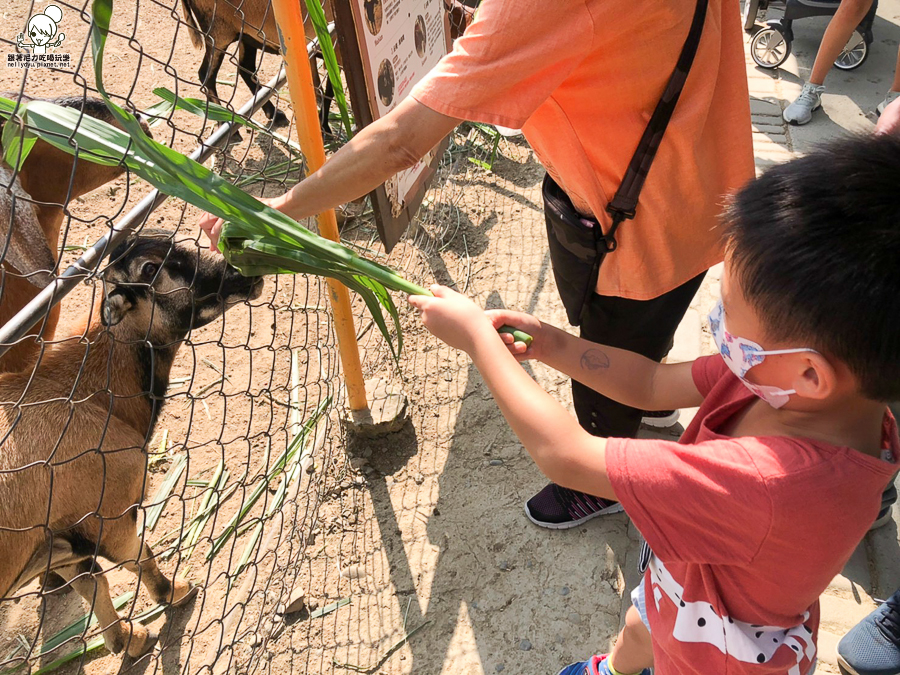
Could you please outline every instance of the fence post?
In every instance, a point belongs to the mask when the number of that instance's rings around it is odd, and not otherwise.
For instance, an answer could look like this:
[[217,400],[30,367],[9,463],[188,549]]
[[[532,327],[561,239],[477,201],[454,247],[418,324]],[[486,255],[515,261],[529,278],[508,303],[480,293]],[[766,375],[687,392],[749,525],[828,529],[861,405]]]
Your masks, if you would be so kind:
[[[316,172],[326,160],[310,63],[306,47],[306,38],[301,7],[302,0],[271,0],[279,33],[282,55],[285,65],[290,96],[295,116],[299,143],[305,156],[309,173]],[[338,340],[338,344],[348,395],[348,404],[351,411],[361,411],[369,409],[348,290],[343,284],[331,279],[326,279]],[[320,233],[328,239],[340,241],[334,209],[330,209],[317,215]]]

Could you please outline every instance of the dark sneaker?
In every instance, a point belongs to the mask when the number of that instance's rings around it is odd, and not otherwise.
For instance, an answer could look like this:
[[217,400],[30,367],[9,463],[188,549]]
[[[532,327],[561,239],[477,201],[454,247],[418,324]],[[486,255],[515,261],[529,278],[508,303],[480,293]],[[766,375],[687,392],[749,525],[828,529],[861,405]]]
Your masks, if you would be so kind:
[[616,513],[623,510],[620,503],[592,496],[585,493],[569,489],[550,483],[526,503],[525,510],[527,517],[536,525],[552,529],[566,529],[578,526],[597,516]]
[[[571,664],[559,671],[558,675],[611,675],[607,662],[608,655],[595,655],[588,660],[583,662]],[[649,675],[651,670],[645,669],[638,675]]]
[[677,410],[669,410],[665,411],[643,411],[642,424],[656,428],[668,428],[672,426],[678,421],[681,413]]
[[839,668],[844,675],[898,675],[900,671],[900,589],[883,604],[848,632],[840,641],[837,648]]
[[869,531],[879,528],[886,524],[892,520],[892,508],[898,497],[897,489],[893,482],[885,490],[882,497],[882,505],[880,510],[876,519],[870,527]]

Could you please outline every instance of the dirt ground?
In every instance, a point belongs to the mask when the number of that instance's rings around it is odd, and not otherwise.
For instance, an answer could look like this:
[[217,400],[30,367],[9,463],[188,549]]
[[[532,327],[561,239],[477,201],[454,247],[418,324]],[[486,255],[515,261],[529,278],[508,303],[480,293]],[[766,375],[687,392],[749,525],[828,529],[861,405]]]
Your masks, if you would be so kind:
[[[297,353],[300,386],[294,395],[305,421],[328,396],[341,400],[340,368],[322,281],[303,277],[270,278],[262,296],[191,335],[175,364],[169,398],[149,448],[156,452],[166,434],[165,454],[150,459],[145,506],[180,453],[189,462],[148,541],[161,554],[196,513],[207,491],[195,482],[210,480],[220,462],[230,474],[217,493],[223,500],[189,558],[185,549],[160,563],[166,573],[177,573],[204,587],[201,596],[187,608],[169,611],[149,625],[161,631],[161,650],[135,662],[98,650],[58,672],[196,672],[209,663],[216,671],[297,673],[372,672],[399,674],[554,673],[564,664],[607,647],[618,628],[627,552],[635,547],[626,516],[617,514],[566,532],[544,531],[525,520],[522,506],[545,482],[505,423],[476,371],[464,356],[436,342],[402,306],[405,352],[398,372],[357,298],[357,324],[366,372],[402,384],[410,400],[410,423],[401,432],[370,442],[343,433],[332,405],[319,428],[312,472],[303,476],[298,495],[265,524],[261,542],[274,530],[276,542],[271,551],[257,549],[247,570],[232,577],[252,532],[245,531],[208,562],[210,544],[253,491],[290,438],[291,350]],[[420,214],[420,225],[385,259],[367,218],[350,221],[342,236],[424,285],[436,281],[456,287],[487,306],[518,308],[564,325],[549,264],[540,201],[541,167],[522,140],[503,141],[492,173],[474,166],[459,149]],[[142,109],[156,102],[152,89],[164,85],[184,96],[202,96],[196,83],[200,54],[192,48],[175,2],[117,1],[113,28],[130,37],[109,41],[106,88]],[[0,672],[27,657],[32,672],[79,645],[81,638],[39,657],[40,643],[85,612],[86,603],[72,592],[41,596],[36,582],[19,592],[19,600],[0,601]],[[65,13],[60,28],[78,72],[0,70],[0,90],[24,90],[32,96],[80,95],[93,77],[85,47],[87,7],[57,3]],[[123,177],[73,204],[65,244],[89,245],[150,190],[144,182]],[[210,165],[243,176],[288,159],[283,147],[245,133],[244,140]],[[199,119],[181,111],[153,131],[156,138],[188,153],[202,132]],[[194,236],[197,210],[169,199],[146,222]],[[10,41],[42,6],[15,0],[4,7],[3,52],[15,51]],[[567,378],[538,364],[525,367],[564,403],[570,404]],[[64,323],[80,316],[94,286],[82,286],[63,302]],[[300,590],[306,595],[306,609],[279,620],[275,607]],[[121,569],[109,572],[114,596],[135,589],[134,577]],[[298,174],[254,186],[254,194],[276,194]],[[235,90],[221,85],[219,93],[237,106],[249,95],[242,83]],[[121,613],[132,617],[152,604],[144,590]],[[273,480],[250,516],[264,515],[279,481]],[[267,55],[260,74],[264,82],[275,73],[278,61]],[[234,81],[236,66],[227,60],[219,78]],[[315,613],[342,599],[350,602],[320,617]]]

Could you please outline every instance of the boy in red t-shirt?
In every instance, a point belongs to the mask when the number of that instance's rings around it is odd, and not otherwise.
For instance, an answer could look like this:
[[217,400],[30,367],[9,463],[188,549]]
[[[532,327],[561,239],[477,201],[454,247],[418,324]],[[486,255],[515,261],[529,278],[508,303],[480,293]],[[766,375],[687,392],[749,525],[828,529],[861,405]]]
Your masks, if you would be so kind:
[[[653,551],[613,652],[564,668],[560,675],[632,674],[654,666],[656,675],[691,674],[808,675],[814,671],[820,594],[842,568],[880,509],[881,493],[898,468],[900,441],[886,402],[900,399],[900,274],[900,139],[849,139],[772,169],[738,193],[725,216],[727,252],[721,302],[710,313],[710,327],[721,354],[682,364],[660,364],[633,353],[587,342],[521,313],[482,310],[459,294],[434,286],[435,297],[410,297],[428,329],[447,343],[469,353],[510,424],[540,468],[554,483],[621,502]],[[701,406],[679,442],[592,437],[515,363],[537,358],[621,403],[648,410]],[[533,335],[530,347],[494,330],[507,323]]]

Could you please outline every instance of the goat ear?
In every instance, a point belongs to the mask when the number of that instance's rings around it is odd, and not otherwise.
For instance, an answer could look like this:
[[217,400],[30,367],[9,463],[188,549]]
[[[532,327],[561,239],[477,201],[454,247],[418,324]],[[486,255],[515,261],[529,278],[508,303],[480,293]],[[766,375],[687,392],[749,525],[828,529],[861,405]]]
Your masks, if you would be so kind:
[[104,300],[101,315],[101,321],[104,326],[114,326],[119,323],[133,306],[133,303],[126,293],[120,290],[112,290]]
[[47,286],[53,279],[52,272],[56,265],[56,259],[49,247],[37,217],[36,210],[20,183],[7,166],[0,162],[0,256],[6,248],[2,261],[12,267],[19,273],[27,276],[28,281],[39,288]]

